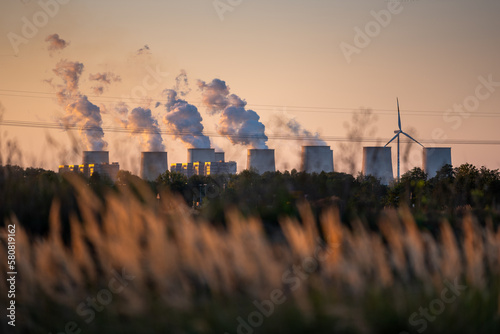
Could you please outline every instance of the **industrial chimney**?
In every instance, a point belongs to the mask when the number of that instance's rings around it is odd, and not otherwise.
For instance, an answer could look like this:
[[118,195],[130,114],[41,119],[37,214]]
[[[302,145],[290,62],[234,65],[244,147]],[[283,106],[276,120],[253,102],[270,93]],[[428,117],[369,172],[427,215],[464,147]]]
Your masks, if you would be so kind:
[[168,157],[167,152],[141,152],[141,158],[140,175],[143,180],[151,181],[155,180],[158,176],[168,170]]
[[100,164],[102,163],[109,164],[109,151],[83,151],[83,164]]
[[371,175],[379,179],[380,179],[381,184],[388,185],[393,179],[392,158],[391,151],[391,147],[363,147],[363,164],[362,173],[365,175]]
[[451,165],[451,148],[447,147],[438,147],[434,148],[424,148],[423,153],[423,167],[429,178],[435,177],[437,173],[444,165],[449,164]]
[[189,149],[188,150],[187,159],[188,163],[201,162],[214,162],[215,160],[215,149],[209,148],[191,148]]
[[275,160],[274,149],[248,149],[247,154],[247,169],[252,169],[256,170],[260,174],[270,171],[275,173]]
[[302,161],[301,170],[308,173],[334,172],[333,157],[333,152],[330,148],[330,146],[302,146]]

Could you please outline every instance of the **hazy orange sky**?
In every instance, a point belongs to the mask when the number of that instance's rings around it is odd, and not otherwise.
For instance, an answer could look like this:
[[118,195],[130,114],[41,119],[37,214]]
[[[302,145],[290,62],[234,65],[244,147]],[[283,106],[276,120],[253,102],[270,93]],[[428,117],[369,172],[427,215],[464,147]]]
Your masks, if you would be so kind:
[[[384,145],[392,136],[397,126],[396,97],[400,100],[403,128],[426,146],[452,146],[452,164],[470,163],[491,168],[500,168],[500,137],[498,130],[500,111],[500,0],[417,0],[413,1],[357,0],[272,1],[256,0],[103,1],[99,0],[5,0],[0,5],[0,98],[4,121],[57,122],[65,111],[56,101],[55,89],[45,81],[54,78],[53,68],[60,59],[82,62],[84,66],[79,88],[101,110],[104,127],[119,127],[110,110],[118,101],[125,101],[132,107],[150,108],[163,128],[164,111],[154,105],[163,90],[174,86],[176,76],[184,69],[187,73],[192,91],[184,98],[202,113],[206,134],[215,133],[216,117],[207,114],[196,86],[196,80],[210,81],[215,78],[225,80],[231,91],[247,101],[250,108],[259,114],[269,137],[268,147],[276,149],[277,166],[281,169],[297,168],[301,141],[272,138],[282,131],[274,125],[274,117],[294,118],[307,130],[319,133],[333,149],[336,170],[347,170],[342,161],[351,150],[360,170],[361,146]],[[2,154],[7,154],[7,140],[16,140],[23,157],[14,157],[14,162],[26,166],[38,166],[55,170],[60,163],[81,163],[78,156],[64,151],[71,148],[68,133],[54,128],[13,127],[0,124]],[[104,132],[111,160],[120,162],[122,168],[138,173],[140,154],[138,140],[124,132]],[[357,145],[339,142],[348,136],[348,127],[353,128],[352,117],[361,108],[371,108],[375,117],[368,123],[363,136],[377,141]],[[239,171],[246,166],[246,147],[232,145],[223,137],[212,137],[212,144],[226,151],[226,159],[238,161]],[[120,76],[121,81],[111,83],[100,97],[93,93],[89,74],[111,72]],[[171,162],[186,162],[186,150],[182,143],[168,135],[162,135]],[[421,148],[411,144],[408,161],[402,164],[402,171],[421,165]],[[55,33],[70,44],[64,50],[48,52],[46,37]],[[156,71],[156,80],[146,81],[148,99],[129,99],[134,92],[143,91],[145,79]],[[150,52],[138,55],[137,51],[147,45]],[[393,144],[394,166],[396,149]]]

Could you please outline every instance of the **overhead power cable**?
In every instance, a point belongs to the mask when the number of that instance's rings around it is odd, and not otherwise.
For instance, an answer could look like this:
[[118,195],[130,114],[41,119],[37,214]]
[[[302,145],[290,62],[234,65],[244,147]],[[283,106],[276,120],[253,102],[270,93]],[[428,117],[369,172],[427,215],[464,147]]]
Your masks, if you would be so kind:
[[[318,113],[341,114],[352,114],[354,109],[359,111],[360,107],[351,108],[345,107],[329,107],[307,106],[295,106],[268,104],[262,104],[248,103],[247,106],[260,112],[265,111],[274,111],[301,112]],[[0,96],[31,98],[56,99],[53,92],[43,92],[16,90],[10,90],[0,89]],[[126,96],[119,97],[117,96],[91,95],[86,95],[96,102],[105,103],[115,103],[119,102],[134,103],[144,102],[144,98],[138,98]],[[442,117],[449,110],[404,110],[405,115],[412,116],[421,116]],[[500,117],[500,112],[470,112],[468,117]],[[391,109],[367,108],[372,111],[374,115],[394,115],[395,110]],[[161,102],[166,102],[165,98],[150,98],[154,101]],[[188,101],[188,103],[201,105],[201,101],[197,100],[195,101]]]
[[[132,133],[136,134],[145,133],[155,133],[163,135],[181,136],[186,135],[216,137],[228,137],[246,139],[262,138],[262,134],[242,134],[237,136],[225,135],[220,133],[207,131],[202,133],[182,132],[174,132],[167,129],[162,129],[158,132],[154,131],[150,128],[139,128],[129,129],[121,127],[103,126],[102,129],[105,132],[120,133]],[[365,137],[356,137],[334,136],[323,135],[319,138],[315,136],[295,136],[288,134],[265,134],[271,140],[282,140],[309,141],[322,140],[328,142],[343,142],[384,143],[387,138]],[[74,125],[65,125],[55,122],[38,122],[14,120],[4,120],[0,122],[0,126],[7,126],[33,128],[52,129],[56,129],[64,131],[70,130],[87,131],[93,131],[95,128],[87,128]],[[423,139],[419,141],[423,144],[431,144],[435,145],[439,144],[454,145],[500,145],[500,140],[478,139],[447,139],[443,140]],[[410,141],[401,141],[401,143],[413,143]]]

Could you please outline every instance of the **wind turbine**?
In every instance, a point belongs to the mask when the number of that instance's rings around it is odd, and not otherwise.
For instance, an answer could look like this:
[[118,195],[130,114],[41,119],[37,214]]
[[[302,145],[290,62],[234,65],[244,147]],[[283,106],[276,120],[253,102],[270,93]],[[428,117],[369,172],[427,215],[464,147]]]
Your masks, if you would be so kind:
[[389,144],[395,139],[397,138],[397,179],[399,183],[400,177],[400,137],[399,139],[400,134],[402,134],[406,136],[421,146],[424,147],[423,145],[409,135],[403,131],[402,132],[400,115],[399,104],[398,98],[397,97],[398,117],[398,124],[399,130],[394,130],[395,136],[383,147],[385,147]]

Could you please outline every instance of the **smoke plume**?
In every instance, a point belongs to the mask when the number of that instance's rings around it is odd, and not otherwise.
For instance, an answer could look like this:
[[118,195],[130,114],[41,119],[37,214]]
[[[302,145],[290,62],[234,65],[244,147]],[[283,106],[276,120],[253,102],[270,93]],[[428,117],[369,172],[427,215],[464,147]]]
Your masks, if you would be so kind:
[[52,70],[56,75],[58,77],[62,80],[64,84],[59,86],[57,93],[58,100],[61,105],[76,98],[79,94],[79,81],[81,74],[83,70],[83,64],[78,62],[73,62],[65,60],[60,60],[56,65],[55,69]]
[[265,126],[259,121],[260,117],[255,111],[245,108],[247,103],[237,95],[231,94],[229,88],[223,80],[218,79],[214,79],[209,84],[202,81],[198,81],[198,86],[202,93],[202,104],[206,107],[209,114],[215,114],[220,113],[217,129],[218,133],[225,136],[234,144],[240,144],[259,149],[268,148],[266,143],[268,138],[265,134]]
[[44,40],[49,43],[48,47],[47,48],[50,52],[62,50],[63,49],[69,45],[69,43],[64,40],[60,38],[58,34],[51,34]]
[[140,136],[142,151],[149,152],[155,152],[164,151],[165,149],[158,122],[153,116],[150,109],[138,107],[131,111],[125,124],[126,128],[130,130],[133,135]]
[[62,119],[63,124],[67,127],[78,126],[80,130],[81,137],[84,145],[88,150],[97,151],[103,150],[108,144],[103,140],[104,134],[102,127],[102,120],[100,110],[100,108],[89,101],[86,95],[81,95],[76,101],[69,104],[65,107],[66,114]]
[[180,94],[182,96],[184,96],[188,94],[191,90],[190,86],[189,88],[189,83],[186,71],[181,69],[181,73],[175,78],[176,82],[174,90]]
[[211,82],[207,84],[204,81],[198,80],[198,86],[202,93],[202,102],[207,109],[209,114],[213,115],[225,109],[228,104],[227,97],[229,94],[229,89],[224,81],[216,78]]
[[121,101],[117,103],[116,103],[114,107],[114,110],[121,116],[125,116],[128,114],[128,110],[129,110],[128,106],[125,102]]
[[284,135],[291,136],[302,142],[302,145],[319,146],[327,146],[326,142],[321,139],[319,134],[317,133],[314,134],[307,130],[302,127],[294,118],[288,119],[284,116],[279,115],[275,115],[272,120],[272,125],[274,129],[281,130],[279,134]]
[[210,139],[203,134],[202,118],[197,108],[184,100],[178,98],[176,90],[168,89],[163,92],[167,100],[165,106],[167,113],[163,120],[166,125],[168,130],[173,134],[175,138],[179,138],[188,148],[210,148]]
[[105,73],[101,73],[91,74],[89,76],[89,80],[91,81],[95,81],[96,85],[92,87],[92,89],[96,95],[101,95],[104,91],[105,88],[113,82],[121,81],[121,77],[111,72],[103,72]]
[[87,150],[102,150],[106,148],[107,144],[103,139],[104,133],[102,127],[101,109],[88,100],[87,96],[80,93],[79,88],[79,80],[83,70],[83,64],[78,62],[73,62],[65,60],[60,60],[53,71],[63,82],[63,85],[59,85],[57,93],[58,100],[65,110],[65,114],[61,120],[63,125],[67,128],[78,127],[84,145]]
[[147,54],[151,54],[150,49],[151,48],[147,45],[143,45],[145,46],[137,50],[136,54],[139,55]]

